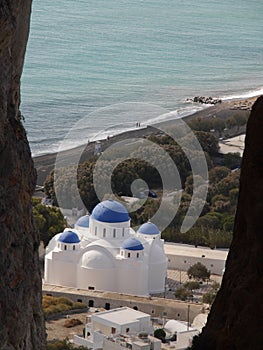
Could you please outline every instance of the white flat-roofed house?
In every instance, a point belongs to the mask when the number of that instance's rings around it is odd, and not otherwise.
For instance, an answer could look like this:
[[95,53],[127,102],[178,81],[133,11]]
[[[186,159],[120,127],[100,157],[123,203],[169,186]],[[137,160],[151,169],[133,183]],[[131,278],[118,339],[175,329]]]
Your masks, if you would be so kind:
[[[83,338],[79,336],[74,336],[74,342],[79,345],[87,346],[94,350],[99,349],[122,349],[125,347],[132,349],[145,350],[149,349],[157,350],[161,349],[160,343],[157,339],[148,337],[149,334],[153,334],[153,329],[150,317],[148,314],[126,307],[122,307],[115,309],[96,313],[92,315],[90,319],[88,318],[85,328],[85,337]],[[155,344],[154,347],[150,344]]]

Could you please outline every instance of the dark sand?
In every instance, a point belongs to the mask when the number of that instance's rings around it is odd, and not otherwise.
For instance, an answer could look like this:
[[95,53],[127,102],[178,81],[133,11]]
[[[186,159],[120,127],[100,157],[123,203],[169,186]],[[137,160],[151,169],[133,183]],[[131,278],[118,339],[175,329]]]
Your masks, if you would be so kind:
[[[240,100],[234,100],[227,102],[220,103],[197,112],[184,118],[185,120],[196,117],[204,118],[214,116],[221,118],[227,118],[235,114],[239,111],[246,113],[247,110],[250,110],[252,105],[256,99],[256,97]],[[173,120],[169,120],[144,128],[140,128],[112,136],[109,140],[101,140],[102,150],[112,144],[125,139],[146,137],[155,131],[158,131],[158,127],[166,128],[173,125],[176,122]],[[37,184],[42,186],[48,174],[54,169],[57,153],[42,155],[34,158],[35,167],[37,171]],[[78,147],[61,152],[61,154],[68,164],[71,159],[75,158],[77,154],[79,154],[83,147]],[[94,153],[94,142],[90,142],[86,147],[81,157],[81,161],[85,161],[92,157]]]

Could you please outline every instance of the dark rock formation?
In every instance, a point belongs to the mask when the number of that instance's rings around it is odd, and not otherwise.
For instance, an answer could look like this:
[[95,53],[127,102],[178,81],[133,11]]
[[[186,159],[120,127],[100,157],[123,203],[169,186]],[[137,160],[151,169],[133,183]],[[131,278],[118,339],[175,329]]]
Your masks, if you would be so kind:
[[38,255],[39,238],[34,227],[30,202],[35,184],[35,173],[25,132],[21,122],[21,115],[19,111],[20,99],[20,82],[29,27],[31,7],[31,0],[1,0],[0,5],[0,236],[0,349],[13,350],[13,349],[36,350],[45,349],[44,321],[41,306],[41,282]]
[[240,191],[234,230],[234,236],[227,261],[226,268],[221,288],[212,307],[207,324],[199,338],[191,349],[210,350],[260,350],[263,346],[263,305],[262,301],[263,291],[263,280],[262,276],[263,264],[263,143],[263,95],[253,105],[247,128],[244,157],[241,170]]
[[214,104],[222,103],[222,101],[221,99],[209,96],[209,97],[200,96],[196,96],[193,98],[187,99],[186,101],[188,102],[192,102],[204,104],[211,104],[216,105]]

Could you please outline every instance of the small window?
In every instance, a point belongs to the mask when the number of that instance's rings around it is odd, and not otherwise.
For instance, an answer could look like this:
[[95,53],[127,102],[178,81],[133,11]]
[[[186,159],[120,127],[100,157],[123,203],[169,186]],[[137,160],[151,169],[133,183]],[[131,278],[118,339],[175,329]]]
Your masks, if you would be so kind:
[[211,268],[212,267],[215,265],[211,264]]
[[95,290],[95,287],[91,286],[89,286],[88,289],[91,290]]
[[73,250],[75,250],[75,245],[73,245]]
[[128,253],[128,258],[130,258],[130,253]]
[[65,244],[64,246],[64,250],[67,250],[67,246]]
[[106,237],[106,228],[103,228],[103,237]]
[[97,236],[97,225],[95,228],[95,236]]
[[117,237],[116,236],[116,229],[113,229],[113,238]]
[[123,256],[123,251],[121,251],[121,256]]
[[139,258],[139,253],[137,253],[137,258]]
[[114,334],[116,333],[116,328],[114,327],[111,328],[111,333]]
[[122,237],[124,237],[125,232],[125,228],[123,228],[122,233]]
[[126,328],[126,333],[128,333],[130,329],[128,328]]

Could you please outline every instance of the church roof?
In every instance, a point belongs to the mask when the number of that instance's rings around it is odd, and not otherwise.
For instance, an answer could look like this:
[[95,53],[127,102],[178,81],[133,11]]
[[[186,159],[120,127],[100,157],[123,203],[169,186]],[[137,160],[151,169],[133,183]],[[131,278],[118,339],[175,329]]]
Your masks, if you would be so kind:
[[93,209],[91,217],[97,221],[111,223],[126,222],[130,220],[127,209],[120,203],[116,201],[109,199],[111,200],[107,200],[100,203]]
[[81,217],[77,220],[76,225],[77,225],[81,227],[89,228],[89,215],[86,215]]
[[79,237],[78,236],[75,232],[68,230],[64,230],[64,232],[59,236],[58,240],[63,243],[79,243],[80,241]]
[[122,244],[122,248],[127,250],[131,250],[135,251],[140,250],[144,250],[144,248],[142,244],[138,239],[134,238],[127,238]]
[[138,233],[149,235],[155,235],[160,233],[160,232],[157,226],[154,224],[150,222],[147,222],[140,226],[139,230],[138,228]]

